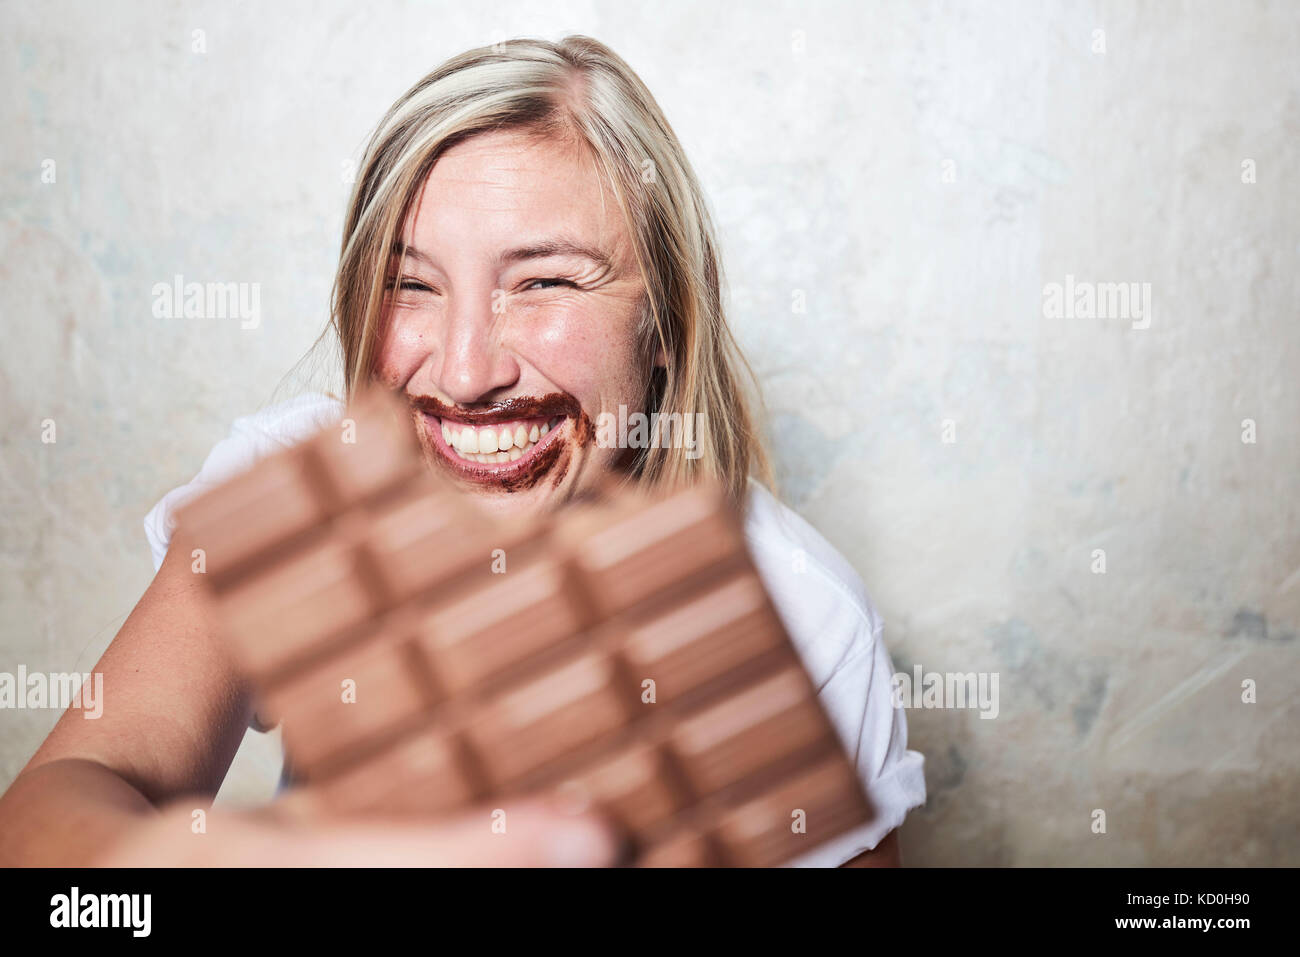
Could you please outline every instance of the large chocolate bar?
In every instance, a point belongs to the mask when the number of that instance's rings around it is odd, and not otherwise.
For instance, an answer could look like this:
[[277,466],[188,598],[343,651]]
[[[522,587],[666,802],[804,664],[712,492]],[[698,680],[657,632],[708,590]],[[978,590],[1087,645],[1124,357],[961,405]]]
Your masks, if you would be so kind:
[[772,865],[787,862],[870,817],[863,791],[746,551],[739,520],[719,489],[706,485],[655,497],[624,489],[544,518],[507,522],[491,518],[424,465],[400,401],[373,391],[339,425],[258,464],[184,509],[180,525],[187,547],[202,549],[204,576],[217,604],[220,627],[258,690],[260,715],[281,722],[290,766],[303,787],[294,798],[329,813],[424,815],[532,792],[567,788],[594,802],[631,834],[639,865]]

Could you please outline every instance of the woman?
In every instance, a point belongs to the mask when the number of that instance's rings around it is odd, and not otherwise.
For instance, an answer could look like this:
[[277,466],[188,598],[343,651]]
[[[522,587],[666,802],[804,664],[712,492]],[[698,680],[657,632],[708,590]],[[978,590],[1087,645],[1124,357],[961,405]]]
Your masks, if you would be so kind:
[[[348,397],[374,378],[405,395],[427,462],[502,515],[556,507],[615,472],[650,486],[669,487],[709,477],[721,480],[744,511],[750,550],[878,812],[871,824],[821,849],[807,864],[898,864],[897,825],[925,799],[921,756],[907,749],[905,716],[890,705],[890,668],[877,617],[852,569],[816,532],[777,502],[758,480],[769,474],[722,307],[717,244],[701,191],[679,144],[647,89],[621,59],[593,39],[573,36],[557,44],[524,39],[456,56],[422,80],[390,109],[369,144],[349,208],[332,309]],[[282,810],[214,812],[206,823],[210,841],[192,835],[191,813],[214,796],[253,715],[249,689],[221,651],[188,563],[189,547],[170,548],[175,509],[182,501],[339,416],[340,402],[310,394],[239,421],[193,482],[167,495],[145,520],[158,574],[97,667],[116,706],[92,723],[66,713],[0,802],[0,858],[5,863],[378,863],[611,864],[616,849],[602,824],[582,813],[539,805],[511,813],[512,842],[491,841],[480,814],[426,826],[288,821]],[[619,442],[620,430],[602,427],[640,413],[671,417],[673,432]]]

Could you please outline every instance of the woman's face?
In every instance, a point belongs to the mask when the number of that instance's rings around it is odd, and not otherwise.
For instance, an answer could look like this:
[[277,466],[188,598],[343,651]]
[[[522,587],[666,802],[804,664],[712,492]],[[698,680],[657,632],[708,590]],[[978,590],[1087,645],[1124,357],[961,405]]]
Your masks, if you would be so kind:
[[494,132],[473,137],[445,153],[430,172],[404,225],[405,264],[399,277],[394,255],[376,377],[407,395],[426,459],[497,512],[509,513],[560,502],[591,487],[615,465],[621,450],[596,446],[595,429],[600,413],[641,410],[649,379],[635,334],[643,291],[626,225],[588,155],[576,147],[515,132]]

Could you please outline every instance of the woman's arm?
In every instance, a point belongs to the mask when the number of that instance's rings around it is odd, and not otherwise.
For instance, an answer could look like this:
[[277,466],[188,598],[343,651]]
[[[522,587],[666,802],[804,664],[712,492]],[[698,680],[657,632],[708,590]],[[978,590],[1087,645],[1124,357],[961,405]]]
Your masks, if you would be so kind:
[[103,674],[103,710],[99,719],[86,719],[81,711],[69,708],[0,801],[0,865],[80,865],[92,859],[129,827],[152,816],[157,805],[180,794],[214,797],[245,734],[252,707],[250,692],[214,634],[210,607],[198,576],[190,571],[190,547],[177,538],[154,579],[94,669]]

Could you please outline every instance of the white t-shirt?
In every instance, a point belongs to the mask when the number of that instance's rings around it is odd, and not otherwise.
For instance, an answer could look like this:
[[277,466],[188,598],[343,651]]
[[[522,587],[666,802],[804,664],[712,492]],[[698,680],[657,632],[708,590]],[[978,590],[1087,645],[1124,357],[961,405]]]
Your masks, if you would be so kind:
[[[875,815],[870,823],[845,834],[793,862],[793,866],[836,866],[876,846],[887,833],[901,825],[908,811],[925,803],[924,757],[907,748],[906,712],[893,706],[891,691],[892,666],[882,637],[882,623],[853,568],[816,530],[752,480],[745,518],[746,539],[757,568],[862,781]],[[215,446],[197,476],[189,483],[171,491],[158,502],[143,521],[156,569],[162,564],[175,524],[175,511],[183,502],[249,468],[256,460],[301,441],[340,418],[343,407],[337,398],[309,393],[235,420],[230,435]]]

